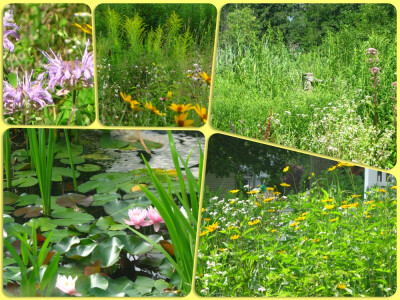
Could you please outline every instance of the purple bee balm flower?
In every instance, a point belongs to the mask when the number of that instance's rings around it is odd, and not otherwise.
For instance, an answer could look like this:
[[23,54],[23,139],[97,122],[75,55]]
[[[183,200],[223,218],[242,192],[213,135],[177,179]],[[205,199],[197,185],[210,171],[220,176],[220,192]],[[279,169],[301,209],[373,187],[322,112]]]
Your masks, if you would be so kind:
[[[12,10],[10,10],[5,12],[5,15],[3,19],[3,49],[6,49],[10,51],[10,52],[14,52],[14,45],[9,39],[8,41],[8,36],[13,36],[17,41],[19,40],[19,36],[17,32],[15,31],[20,29],[20,27],[13,23],[9,23],[8,20],[13,18],[13,14]],[[14,29],[8,29],[7,31],[7,27],[11,27]]]
[[84,53],[81,61],[77,58],[73,61],[66,61],[62,60],[61,56],[54,53],[52,49],[50,49],[51,53],[54,57],[51,56],[47,53],[41,50],[42,54],[49,60],[49,64],[45,65],[46,72],[41,74],[41,79],[47,72],[49,77],[49,88],[54,89],[56,85],[60,85],[64,90],[68,91],[77,86],[77,85],[81,85],[81,87],[89,87],[93,86],[94,67],[93,52],[88,52],[87,49],[90,43],[88,39]]
[[130,209],[128,212],[129,220],[127,220],[123,219],[126,224],[129,225],[135,226],[136,229],[140,229],[141,226],[145,227],[153,224],[153,222],[148,220],[145,220],[147,216],[147,210],[145,209],[143,210],[139,208],[133,208],[135,209]]
[[53,104],[53,100],[51,95],[43,86],[43,82],[37,80],[32,82],[32,78],[33,70],[29,76],[26,72],[21,83],[17,77],[17,87],[15,88],[6,81],[3,81],[3,96],[4,114],[12,114],[18,111],[21,111],[25,109],[30,110],[38,110],[49,104]]
[[160,228],[160,224],[163,223],[164,223],[164,221],[160,215],[157,209],[154,209],[151,205],[148,209],[147,216],[153,223],[154,228],[155,232],[158,232]]

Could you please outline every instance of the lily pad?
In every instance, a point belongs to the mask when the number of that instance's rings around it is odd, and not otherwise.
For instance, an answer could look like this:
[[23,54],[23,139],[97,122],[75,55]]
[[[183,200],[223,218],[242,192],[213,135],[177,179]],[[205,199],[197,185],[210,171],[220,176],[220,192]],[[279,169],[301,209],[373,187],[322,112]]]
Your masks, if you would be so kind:
[[39,195],[33,194],[29,194],[23,193],[25,194],[20,195],[18,200],[16,204],[18,206],[26,206],[28,205],[37,204],[40,199]]
[[102,194],[97,194],[93,196],[94,201],[92,204],[92,206],[104,206],[106,203],[111,202],[117,200],[121,198],[121,195],[117,193],[104,193]]
[[152,290],[154,286],[154,280],[150,278],[142,276],[138,276],[133,284],[135,288],[139,293],[141,296],[146,294],[151,293]]
[[113,138],[108,132],[107,134],[103,134],[100,141],[101,145],[101,147],[105,149],[109,148],[118,149],[125,147],[131,142],[127,141],[119,140]]
[[78,237],[74,236],[72,237],[67,237],[58,242],[53,248],[55,250],[61,253],[61,254],[65,253],[69,251],[73,245],[77,244],[81,241],[80,240]]
[[91,159],[96,161],[101,160],[111,160],[113,159],[109,156],[103,153],[99,152],[96,153],[94,153],[80,156],[88,160]]
[[101,179],[106,179],[111,181],[115,183],[116,184],[130,181],[131,179],[131,175],[125,172],[105,172],[107,173],[102,173],[94,175],[89,179],[92,181],[93,181]]
[[18,217],[23,216],[21,217],[27,218],[31,218],[36,217],[42,214],[42,207],[38,206],[26,206],[28,207],[23,207],[14,211],[13,214]]
[[53,223],[61,226],[68,226],[74,224],[84,224],[92,222],[95,218],[91,215],[83,212],[78,213],[74,211],[69,211],[65,212],[61,211],[53,211],[52,216],[52,217],[56,218],[60,218],[59,219],[55,219],[54,218]]
[[100,259],[102,262],[101,266],[104,267],[109,267],[113,265],[117,262],[119,261],[119,255],[124,245],[117,237],[113,237],[103,241],[102,243],[97,245],[97,246],[93,252],[91,257],[91,261],[94,262]]
[[[55,155],[55,159],[61,159],[65,158],[65,159],[69,158],[69,154],[65,142],[59,142],[61,143],[56,143],[54,150],[56,154]],[[71,144],[71,150],[72,156],[76,156],[82,153],[83,151],[83,146],[79,144]]]
[[[78,157],[73,157],[73,163],[74,165],[79,164],[81,164],[85,162],[85,159],[81,157],[77,156]],[[64,164],[70,165],[70,159],[68,158],[64,158],[59,161]]]
[[128,216],[128,210],[132,208],[140,206],[141,207],[148,207],[143,205],[137,201],[133,200],[121,201],[115,200],[115,201],[107,203],[104,207],[105,212],[112,217],[114,221],[120,223],[125,224],[123,220],[124,219],[129,219]]
[[29,163],[19,163],[14,166],[14,170],[20,171],[21,170],[27,170],[31,168],[31,164]]
[[115,190],[115,184],[113,181],[106,179],[100,179],[92,181],[92,180],[82,184],[78,187],[78,191],[84,193],[96,189],[97,194],[98,193],[105,193],[113,191],[114,188]]
[[40,228],[40,231],[43,232],[50,231],[57,227],[56,226],[56,225],[52,223],[52,219],[44,217],[40,217],[42,218],[32,219],[28,222],[25,224],[32,227],[34,223],[36,228]]
[[80,166],[75,167],[77,168],[76,169],[82,172],[95,172],[101,170],[101,166],[93,164],[84,164]]
[[153,249],[153,246],[142,239],[136,236],[132,235],[129,235],[125,236],[120,236],[119,239],[124,245],[124,249],[129,253],[133,255],[142,255],[149,252]]
[[91,243],[93,244],[85,245],[79,245],[74,247],[69,251],[66,254],[66,256],[72,259],[81,259],[81,258],[89,256],[93,251],[96,248],[97,244],[95,243]]
[[77,205],[87,207],[91,204],[93,203],[93,198],[90,196],[81,195],[79,194],[69,193],[61,196],[57,198],[56,203],[61,206],[66,207],[73,207]]
[[12,186],[17,186],[21,188],[26,187],[30,187],[36,185],[38,182],[37,178],[33,177],[23,177],[21,178],[17,178],[19,179],[12,180]]
[[[52,174],[52,181],[60,182],[61,181],[63,176],[66,177],[72,178],[72,170],[69,168],[57,167],[53,167]],[[80,176],[80,173],[76,171],[75,172],[75,176],[78,177]]]
[[12,204],[18,200],[19,196],[16,194],[8,191],[4,191],[3,194],[3,204],[10,205],[8,204]]

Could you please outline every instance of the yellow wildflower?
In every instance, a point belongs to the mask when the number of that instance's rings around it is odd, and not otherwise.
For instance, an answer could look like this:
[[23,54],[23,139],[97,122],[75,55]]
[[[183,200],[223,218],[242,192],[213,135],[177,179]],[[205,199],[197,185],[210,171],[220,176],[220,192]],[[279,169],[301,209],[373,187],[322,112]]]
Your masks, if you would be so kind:
[[336,217],[338,218],[331,219],[328,221],[332,222],[335,222],[340,218]]
[[326,256],[323,256],[324,261],[325,260],[329,257],[325,255]]
[[358,194],[354,194],[350,196],[353,198],[358,198],[362,196]]
[[335,200],[332,198],[328,198],[320,201],[323,203],[332,202]]
[[198,103],[195,108],[194,106],[193,108],[195,111],[203,121],[205,124],[207,121],[207,117],[208,119],[207,112],[206,108],[201,106]]
[[397,186],[392,186],[391,189],[397,190]]
[[290,225],[290,227],[294,227],[300,224],[299,222],[292,222]]
[[257,224],[261,222],[259,219],[257,219],[253,221],[249,221],[248,224],[251,226]]
[[298,226],[296,226],[295,228],[296,232],[300,227]]
[[273,200],[275,198],[271,197],[270,197],[265,199],[264,198],[263,202],[266,203]]
[[287,166],[283,169],[283,173],[287,172],[289,170],[289,166]]
[[346,285],[342,284],[338,284],[337,287],[338,289],[342,289],[342,290],[346,288]]
[[171,99],[172,97],[172,93],[173,92],[169,91],[167,93],[167,98]]
[[235,202],[235,200],[230,201],[230,204],[234,204]]
[[211,83],[211,76],[208,76],[206,72],[202,72],[201,75],[202,79],[209,84]]
[[239,235],[237,234],[230,237],[231,240],[235,240],[239,238]]
[[271,231],[272,233],[277,231],[277,229],[272,229]]
[[201,211],[204,212],[207,210],[204,208],[203,207]]
[[336,169],[336,166],[334,166],[330,168],[329,167],[328,171],[332,171]]
[[209,233],[209,231],[207,230],[202,232],[201,231],[200,236],[203,236]]
[[259,193],[259,190],[254,190],[247,192],[247,194],[255,194]]
[[255,202],[255,205],[259,207],[261,207],[261,204],[259,202]]
[[268,209],[268,212],[275,212],[275,209]]
[[173,103],[167,108],[169,108],[173,111],[180,113],[182,113],[189,110],[193,109],[193,105],[192,107],[191,103],[185,104],[177,104]]
[[289,187],[292,185],[285,183],[281,183],[280,185],[284,187]]
[[266,187],[266,190],[273,191],[274,191],[274,187]]
[[280,195],[282,193],[275,191],[277,192],[273,192],[274,195]]
[[175,123],[180,127],[191,127],[194,121],[192,120],[186,120],[187,116],[188,118],[188,113],[181,113],[183,114],[175,115],[174,117]]
[[147,109],[160,116],[166,115],[165,113],[161,113],[155,106],[153,106],[151,102],[149,103],[146,101],[145,105],[143,106]]
[[333,205],[325,205],[324,207],[329,210],[333,209],[335,206],[336,205],[331,204]]
[[78,28],[84,32],[89,34],[92,35],[92,26],[89,24],[84,24],[80,25],[80,24],[75,23],[72,25]]
[[386,193],[386,190],[384,189],[379,189],[379,192]]
[[310,213],[308,212],[304,212],[306,213],[302,213],[302,216],[305,216]]
[[207,222],[211,220],[210,218],[204,218],[204,221]]
[[236,190],[230,190],[230,193],[235,194],[239,192],[241,190],[237,189],[234,189]]
[[204,227],[210,232],[212,232],[216,230],[219,225],[219,222],[215,222],[214,224]]
[[285,254],[286,252],[286,250],[281,250],[283,251],[279,251],[276,253],[281,254]]

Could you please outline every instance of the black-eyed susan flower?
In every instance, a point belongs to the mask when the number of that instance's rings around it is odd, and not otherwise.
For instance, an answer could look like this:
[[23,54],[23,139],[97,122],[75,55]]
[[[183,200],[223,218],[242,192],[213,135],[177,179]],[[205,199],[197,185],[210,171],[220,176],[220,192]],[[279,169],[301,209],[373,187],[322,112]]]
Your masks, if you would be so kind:
[[204,227],[210,232],[212,232],[216,230],[219,225],[219,222],[215,222],[214,224]]
[[186,120],[187,116],[188,118],[188,113],[181,113],[183,114],[175,115],[174,117],[175,123],[180,127],[191,127],[194,121],[192,120]]
[[143,106],[147,109],[160,116],[166,115],[165,113],[161,113],[155,106],[154,107],[150,101],[150,103],[146,101],[145,105]]
[[206,108],[201,106],[198,103],[195,108],[194,106],[193,108],[195,111],[203,121],[205,124],[207,121],[207,112]]
[[211,84],[211,76],[208,76],[206,72],[202,72],[201,75],[202,79],[206,82],[208,83],[206,84]]
[[193,109],[193,105],[192,107],[191,103],[185,104],[177,104],[173,103],[167,108],[169,108],[173,111],[180,113],[182,113],[189,110]]

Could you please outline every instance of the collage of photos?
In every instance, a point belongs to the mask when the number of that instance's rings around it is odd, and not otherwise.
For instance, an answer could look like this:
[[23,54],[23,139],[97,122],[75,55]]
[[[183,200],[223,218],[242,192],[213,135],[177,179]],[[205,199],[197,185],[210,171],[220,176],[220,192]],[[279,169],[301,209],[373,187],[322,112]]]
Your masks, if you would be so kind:
[[368,3],[232,3],[213,0],[208,3],[100,3],[10,3],[3,6],[3,96],[2,145],[3,195],[2,241],[3,296],[8,297],[229,297],[390,297],[397,293],[397,25],[397,4]]

